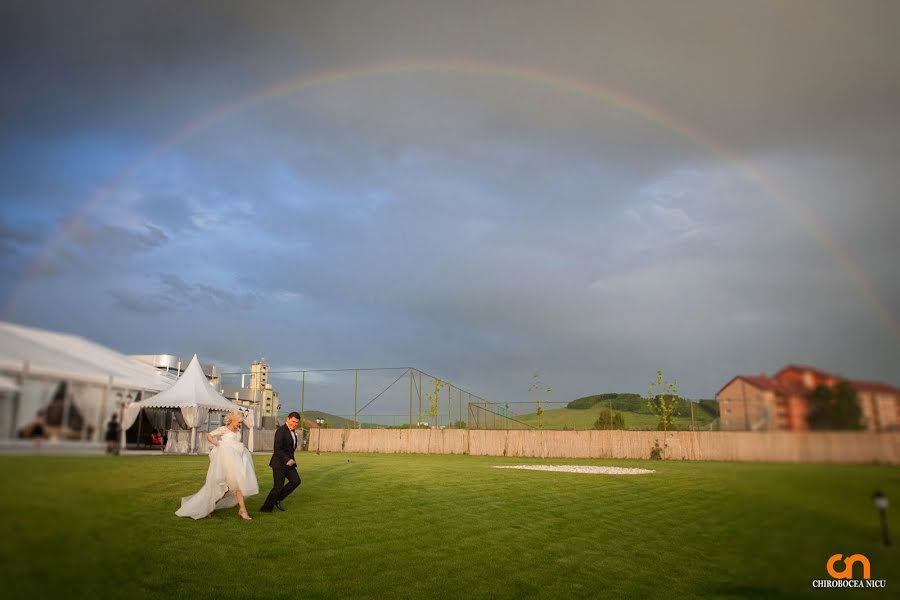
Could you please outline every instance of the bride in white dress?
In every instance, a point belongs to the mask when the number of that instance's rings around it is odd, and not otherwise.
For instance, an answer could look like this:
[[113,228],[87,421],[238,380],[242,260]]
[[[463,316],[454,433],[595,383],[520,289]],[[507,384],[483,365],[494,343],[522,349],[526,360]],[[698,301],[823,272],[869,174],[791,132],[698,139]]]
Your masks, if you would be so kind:
[[204,486],[195,494],[181,499],[181,508],[176,512],[177,516],[198,519],[208,516],[212,511],[239,505],[239,516],[245,520],[250,520],[244,501],[245,497],[259,494],[259,489],[251,454],[243,445],[240,433],[243,417],[240,412],[235,411],[228,414],[224,419],[225,425],[207,434],[207,439],[215,446],[209,453],[210,463]]

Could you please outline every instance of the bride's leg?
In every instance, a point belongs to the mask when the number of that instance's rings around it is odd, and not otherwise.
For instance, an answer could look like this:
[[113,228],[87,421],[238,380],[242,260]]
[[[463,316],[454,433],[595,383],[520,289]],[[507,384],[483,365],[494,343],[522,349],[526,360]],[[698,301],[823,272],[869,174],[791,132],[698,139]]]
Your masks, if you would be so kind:
[[240,490],[235,490],[234,494],[238,502],[239,506],[239,515],[242,519],[247,520],[251,519],[246,509],[244,501],[244,496]]

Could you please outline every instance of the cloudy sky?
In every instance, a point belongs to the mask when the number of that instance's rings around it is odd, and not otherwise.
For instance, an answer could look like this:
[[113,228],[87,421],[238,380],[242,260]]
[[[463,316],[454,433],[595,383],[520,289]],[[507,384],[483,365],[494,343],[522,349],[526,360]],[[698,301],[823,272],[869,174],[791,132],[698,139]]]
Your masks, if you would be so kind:
[[[496,401],[524,399],[534,369],[562,400],[603,391],[642,391],[659,368],[691,397],[710,397],[735,373],[770,372],[793,361],[900,386],[900,35],[900,4],[892,1],[689,2],[420,2],[155,2],[4,2],[0,8],[0,296],[4,320],[78,333],[128,353],[196,353],[227,371],[264,356],[275,369],[416,366]],[[288,409],[299,402],[294,388],[282,390]]]

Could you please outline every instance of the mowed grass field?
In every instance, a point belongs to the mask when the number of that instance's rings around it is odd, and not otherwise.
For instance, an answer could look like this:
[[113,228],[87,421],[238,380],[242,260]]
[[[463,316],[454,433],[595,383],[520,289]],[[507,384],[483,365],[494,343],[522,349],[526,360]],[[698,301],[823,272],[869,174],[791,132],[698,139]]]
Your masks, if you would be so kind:
[[[689,598],[698,597],[763,598],[821,596],[890,596],[900,589],[898,549],[881,547],[877,515],[870,498],[875,488],[883,489],[894,503],[889,519],[896,538],[900,533],[900,469],[894,467],[496,458],[463,456],[303,454],[299,457],[303,486],[285,502],[288,513],[259,514],[262,495],[249,499],[253,522],[241,522],[232,508],[199,521],[174,517],[180,498],[201,486],[208,462],[206,456],[0,457],[4,477],[0,505],[0,558],[4,598],[458,598]],[[873,577],[889,580],[886,590],[814,590],[811,581],[826,578],[825,561],[833,553],[862,553],[871,559]],[[617,476],[501,470],[491,466],[532,463],[605,465],[656,468],[653,475]],[[264,495],[269,485],[268,455],[257,455],[254,460]]]
[[[556,430],[565,427],[579,430],[592,429],[601,411],[607,408],[604,403],[600,403],[590,408],[584,409],[556,408],[552,409],[545,409],[543,415],[543,428]],[[633,430],[656,430],[659,419],[657,415],[613,410],[613,414],[622,413],[626,428]],[[712,419],[709,414],[697,408],[695,414],[695,426],[698,430],[707,428]],[[690,414],[686,416],[675,416],[673,420],[678,430],[690,430],[691,424]],[[517,420],[535,427],[539,427],[539,418],[534,413],[515,417]]]

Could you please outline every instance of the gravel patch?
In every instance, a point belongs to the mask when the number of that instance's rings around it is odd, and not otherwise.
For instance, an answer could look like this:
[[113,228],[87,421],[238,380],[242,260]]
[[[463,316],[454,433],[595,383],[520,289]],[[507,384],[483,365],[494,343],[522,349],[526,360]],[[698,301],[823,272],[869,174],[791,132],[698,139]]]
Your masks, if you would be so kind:
[[567,472],[593,474],[624,475],[638,475],[655,473],[655,470],[651,470],[636,468],[629,468],[598,466],[568,465],[517,465],[515,466],[495,466],[492,468],[501,469],[513,469],[542,471]]

